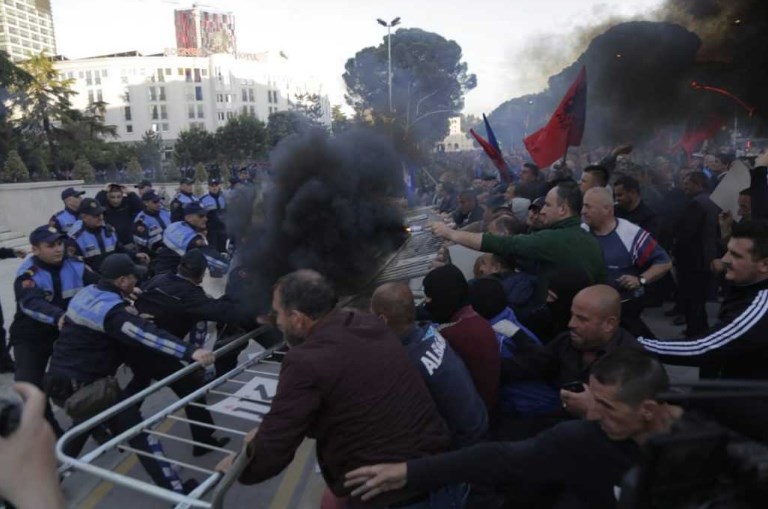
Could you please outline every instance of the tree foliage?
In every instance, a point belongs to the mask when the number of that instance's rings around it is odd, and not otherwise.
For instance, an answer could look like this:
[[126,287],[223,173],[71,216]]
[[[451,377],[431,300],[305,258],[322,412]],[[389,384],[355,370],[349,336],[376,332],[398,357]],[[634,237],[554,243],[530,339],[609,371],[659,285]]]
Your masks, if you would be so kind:
[[155,131],[149,130],[143,134],[141,141],[136,144],[135,148],[138,161],[142,167],[157,169],[161,166],[163,147],[163,140],[161,134]]
[[185,166],[190,166],[199,163],[207,163],[212,161],[216,158],[215,141],[214,136],[206,130],[197,128],[180,132],[174,147],[174,156],[178,164]]
[[12,150],[8,155],[2,173],[2,180],[6,182],[21,182],[29,180],[29,171],[16,150]]
[[271,114],[268,119],[267,130],[267,138],[269,147],[273,148],[285,137],[301,132],[310,127],[305,117],[300,113],[293,111],[279,111]]
[[81,156],[75,162],[73,170],[73,178],[83,180],[88,183],[95,181],[95,172],[93,167],[89,161],[85,157]]
[[247,115],[241,115],[230,120],[223,126],[217,129],[215,136],[215,144],[220,160],[229,165],[239,165],[249,163],[254,161],[265,152],[267,136],[267,132],[265,124],[259,120]]
[[177,164],[173,158],[168,163],[166,174],[166,180],[170,182],[177,182],[181,180],[181,175]]
[[387,68],[387,43],[386,36],[380,46],[364,48],[346,62],[343,78],[347,88],[347,101],[361,117],[367,118],[373,125],[388,126],[400,138],[410,140],[416,144],[432,144],[448,134],[448,118],[459,114],[464,105],[464,94],[476,87],[476,75],[468,73],[467,64],[462,61],[462,48],[454,41],[447,40],[439,34],[413,28],[397,30],[392,36],[392,112],[389,111],[389,100]]
[[322,120],[325,114],[325,110],[323,106],[322,96],[317,93],[302,92],[294,94],[294,98],[292,102],[292,106],[293,110],[303,115],[309,123],[315,126],[322,126]]
[[137,157],[132,157],[129,161],[126,168],[126,173],[129,181],[134,182],[138,182],[144,178],[144,174],[142,166]]

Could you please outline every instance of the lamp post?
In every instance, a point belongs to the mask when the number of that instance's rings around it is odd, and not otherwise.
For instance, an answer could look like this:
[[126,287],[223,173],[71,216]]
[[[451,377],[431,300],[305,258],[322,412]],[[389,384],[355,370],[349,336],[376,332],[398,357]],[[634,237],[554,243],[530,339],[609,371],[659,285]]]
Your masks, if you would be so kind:
[[400,22],[401,17],[395,17],[392,21],[388,23],[380,18],[376,20],[379,24],[387,28],[388,34],[387,40],[388,48],[388,86],[389,106],[389,110],[392,114],[392,79],[391,56],[391,28],[398,25]]

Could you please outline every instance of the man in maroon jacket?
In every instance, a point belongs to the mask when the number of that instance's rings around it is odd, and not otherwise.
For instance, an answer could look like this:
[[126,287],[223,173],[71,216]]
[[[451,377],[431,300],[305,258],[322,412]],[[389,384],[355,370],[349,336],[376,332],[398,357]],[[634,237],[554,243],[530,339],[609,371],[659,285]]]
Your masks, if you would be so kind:
[[[285,276],[278,281],[273,294],[273,304],[278,326],[291,347],[283,360],[278,387],[269,412],[246,448],[250,463],[240,477],[240,483],[251,484],[266,480],[280,473],[292,460],[295,452],[306,436],[317,439],[317,457],[324,478],[335,496],[343,497],[350,492],[343,485],[345,472],[367,464],[398,461],[425,456],[448,449],[450,441],[449,433],[418,371],[412,364],[396,336],[374,316],[351,310],[336,310],[337,296],[329,283],[322,275],[310,270],[300,270]],[[429,499],[429,492],[399,491],[393,497],[374,506],[356,501],[346,501],[346,507],[384,507],[391,503],[407,508]],[[227,470],[230,464],[225,460],[218,469]]]
[[500,381],[500,348],[494,331],[488,321],[476,313],[469,303],[469,286],[463,274],[454,264],[433,269],[425,278],[423,283],[426,300],[425,308],[430,314],[433,322],[441,324],[440,331],[450,345],[461,357],[468,369],[479,394],[486,404],[489,413],[493,412],[497,404]]

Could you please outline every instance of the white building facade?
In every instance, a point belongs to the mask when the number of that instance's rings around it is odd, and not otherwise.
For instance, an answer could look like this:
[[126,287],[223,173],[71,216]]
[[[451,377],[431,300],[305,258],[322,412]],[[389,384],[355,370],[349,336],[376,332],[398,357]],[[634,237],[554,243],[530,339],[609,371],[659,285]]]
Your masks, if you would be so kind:
[[166,143],[171,145],[181,131],[200,128],[213,132],[238,115],[245,114],[266,122],[270,114],[289,109],[291,100],[301,93],[318,93],[322,96],[323,114],[322,123],[330,126],[331,118],[330,103],[318,85],[296,79],[289,65],[278,58],[271,61],[269,55],[249,55],[215,54],[207,56],[177,56],[171,55],[143,56],[136,54],[57,61],[55,66],[62,77],[73,80],[72,88],[76,93],[72,100],[73,107],[84,110],[91,102],[102,101],[106,103],[106,124],[117,126],[118,141],[129,142],[139,141],[147,130],[159,132]]
[[31,55],[38,54],[43,50],[50,56],[56,55],[56,49],[54,31],[50,0],[0,0],[0,49],[8,53],[12,60],[17,61],[27,59]]
[[474,150],[474,141],[467,137],[467,133],[464,133],[461,128],[461,117],[456,116],[449,118],[449,134],[440,142],[436,144],[435,150],[441,152],[453,152],[470,150]]

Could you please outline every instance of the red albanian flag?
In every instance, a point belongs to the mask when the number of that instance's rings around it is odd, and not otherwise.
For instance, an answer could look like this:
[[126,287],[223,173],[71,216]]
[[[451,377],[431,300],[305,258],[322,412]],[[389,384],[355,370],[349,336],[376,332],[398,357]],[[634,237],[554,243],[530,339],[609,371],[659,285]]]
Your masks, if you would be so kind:
[[586,114],[587,90],[586,69],[582,68],[577,77],[570,87],[547,125],[525,138],[523,143],[536,164],[540,167],[545,167],[551,165],[565,154],[569,146],[579,146],[583,137]]

